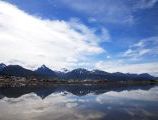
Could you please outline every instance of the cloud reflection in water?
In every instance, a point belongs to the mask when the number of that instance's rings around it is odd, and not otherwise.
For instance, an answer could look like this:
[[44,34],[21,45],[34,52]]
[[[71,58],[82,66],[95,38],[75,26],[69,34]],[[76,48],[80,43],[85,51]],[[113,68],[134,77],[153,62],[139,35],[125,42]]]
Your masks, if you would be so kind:
[[72,120],[76,119],[80,120],[103,119],[115,119],[119,117],[121,119],[150,119],[150,118],[154,119],[158,118],[158,91],[158,87],[154,87],[148,90],[133,90],[127,91],[127,90],[119,92],[112,91],[104,93],[105,94],[96,95],[91,93],[85,96],[76,96],[70,93],[64,94],[66,93],[53,93],[48,96],[44,99],[43,99],[33,92],[22,96],[17,98],[11,98],[5,97],[0,100],[0,119],[5,120],[44,120],[58,120],[65,119]]

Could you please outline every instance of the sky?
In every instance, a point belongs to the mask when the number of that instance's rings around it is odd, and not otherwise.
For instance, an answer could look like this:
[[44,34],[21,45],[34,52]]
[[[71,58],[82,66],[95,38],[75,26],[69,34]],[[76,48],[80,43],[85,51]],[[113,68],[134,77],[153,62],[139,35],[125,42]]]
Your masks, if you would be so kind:
[[158,0],[85,0],[0,0],[0,62],[7,64],[18,64],[30,69],[35,69],[43,64],[44,64],[54,70],[60,70],[64,68],[71,69],[79,68],[94,69],[98,69],[110,72],[137,73],[148,73],[158,77]]

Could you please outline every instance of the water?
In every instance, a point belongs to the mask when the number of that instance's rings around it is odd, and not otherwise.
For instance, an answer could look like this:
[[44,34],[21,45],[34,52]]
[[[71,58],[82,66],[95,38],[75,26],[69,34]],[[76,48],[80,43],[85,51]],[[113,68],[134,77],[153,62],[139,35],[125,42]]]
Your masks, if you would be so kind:
[[0,120],[106,120],[158,120],[158,86],[151,85],[143,86],[134,86],[110,87],[102,85],[89,86],[87,85],[63,85],[61,86],[46,87],[30,88],[0,88]]

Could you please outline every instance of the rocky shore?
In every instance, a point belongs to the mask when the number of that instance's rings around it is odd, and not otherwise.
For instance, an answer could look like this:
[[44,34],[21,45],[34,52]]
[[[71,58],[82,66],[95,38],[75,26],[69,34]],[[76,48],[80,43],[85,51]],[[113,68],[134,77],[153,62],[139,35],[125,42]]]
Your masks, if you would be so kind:
[[117,81],[103,80],[65,80],[49,79],[45,79],[29,78],[22,77],[8,76],[0,76],[0,87],[18,87],[35,86],[51,86],[55,84],[87,84],[89,85],[94,84],[98,84],[115,85],[124,85],[128,84],[131,85],[135,85],[152,84],[157,84],[158,82],[157,80],[141,80],[133,81],[129,80],[125,81],[121,80]]

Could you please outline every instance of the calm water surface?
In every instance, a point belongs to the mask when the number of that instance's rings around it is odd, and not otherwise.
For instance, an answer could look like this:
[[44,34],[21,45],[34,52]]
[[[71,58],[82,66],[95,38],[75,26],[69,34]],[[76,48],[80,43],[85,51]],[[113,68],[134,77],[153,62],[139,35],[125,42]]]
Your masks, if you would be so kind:
[[7,88],[9,89],[0,88],[0,120],[106,120],[158,120],[158,86],[149,85],[147,86],[143,86],[121,87],[117,88],[113,87],[109,87],[102,85],[91,86],[85,85],[70,85],[68,86],[65,85],[61,86],[56,86],[49,88],[48,87],[44,88]]

